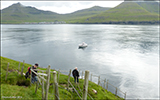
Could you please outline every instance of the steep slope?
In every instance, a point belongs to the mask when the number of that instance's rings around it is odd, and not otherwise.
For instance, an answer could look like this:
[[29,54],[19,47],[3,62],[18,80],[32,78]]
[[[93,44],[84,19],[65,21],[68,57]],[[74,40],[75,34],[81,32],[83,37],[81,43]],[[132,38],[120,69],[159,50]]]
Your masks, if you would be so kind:
[[149,23],[153,23],[159,21],[159,16],[160,15],[151,13],[136,3],[134,2],[124,2],[122,3],[116,7],[108,10],[103,13],[99,14],[95,16],[90,17],[83,19],[82,19],[78,22],[76,23],[125,23],[123,24],[130,22],[128,23],[134,24],[135,22],[138,23],[145,22]]
[[[32,84],[30,88],[29,84],[30,86],[30,79],[27,78],[27,79],[23,76],[22,76],[17,73],[19,64],[19,61],[17,61],[3,57],[1,57],[1,93],[0,100],[6,100],[7,97],[10,97],[9,100],[17,100],[16,96],[17,98],[18,96],[20,100],[42,100],[42,85],[39,85],[38,90],[37,88],[37,93],[35,93],[36,85],[37,84]],[[124,99],[117,96],[98,85],[90,81],[88,81],[88,94],[90,94],[94,100],[100,99],[107,100],[124,100]],[[60,100],[78,100],[80,99],[76,92],[68,91],[65,89],[67,85],[68,81],[68,75],[63,75],[65,74],[60,73],[59,77],[57,78],[58,84],[59,96]],[[70,81],[74,86],[77,90],[77,91],[82,97],[82,93],[81,91],[83,88],[84,81],[83,79],[79,79],[79,83],[77,88],[77,86],[74,82],[74,81],[73,77],[70,77]],[[50,83],[48,96],[48,100],[55,100],[53,91],[53,85],[50,84],[53,84],[53,74],[51,74],[51,77],[49,83]],[[28,67],[32,66],[32,65],[25,63],[24,64],[23,72],[27,72]],[[7,80],[5,80],[6,76],[7,67],[6,67],[8,64],[9,63]],[[39,67],[38,69],[40,69],[45,71],[48,69]],[[97,94],[94,93],[92,89],[93,89],[97,90]],[[21,61],[20,66],[23,66],[23,64]],[[87,100],[90,99],[91,99],[88,95]],[[54,70],[51,69],[52,73]],[[14,97],[16,98],[11,98]],[[19,72],[21,72],[20,70]],[[79,89],[80,88],[82,89]]]
[[158,15],[160,11],[159,8],[160,10],[159,6],[160,8],[160,3],[158,2],[149,1],[147,2],[139,2],[141,1],[137,2],[136,3],[148,11],[152,13],[157,13]]

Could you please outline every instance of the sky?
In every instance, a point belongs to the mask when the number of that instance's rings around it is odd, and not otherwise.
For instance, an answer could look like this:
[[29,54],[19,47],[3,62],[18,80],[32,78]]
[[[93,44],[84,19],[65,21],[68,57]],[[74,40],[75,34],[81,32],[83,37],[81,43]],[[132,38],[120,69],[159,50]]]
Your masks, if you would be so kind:
[[114,7],[118,5],[124,1],[122,0],[118,0],[120,1],[1,1],[1,9],[3,9],[15,3],[19,3],[18,2],[25,6],[29,6],[36,7],[38,9],[42,10],[55,12],[61,14],[71,13],[78,10],[89,8],[94,6],[109,7]]

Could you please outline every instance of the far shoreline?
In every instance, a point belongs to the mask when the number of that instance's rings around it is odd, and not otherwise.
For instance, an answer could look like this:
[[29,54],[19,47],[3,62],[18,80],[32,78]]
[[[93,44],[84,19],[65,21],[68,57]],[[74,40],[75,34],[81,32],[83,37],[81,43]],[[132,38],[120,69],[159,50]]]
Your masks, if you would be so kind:
[[[101,24],[110,25],[115,25],[113,24],[118,25],[160,25],[160,21],[111,21],[109,22],[90,22],[92,23],[88,22],[89,23],[85,22],[84,23],[82,22],[67,23],[62,23],[63,25],[66,24],[78,24],[76,25],[82,24],[86,25],[89,24],[87,25],[92,24],[90,25],[94,24],[98,24],[97,25]],[[1,23],[1,25],[60,25],[60,23],[56,24],[47,23],[43,24],[38,22],[32,22],[28,23],[27,24],[25,23]]]

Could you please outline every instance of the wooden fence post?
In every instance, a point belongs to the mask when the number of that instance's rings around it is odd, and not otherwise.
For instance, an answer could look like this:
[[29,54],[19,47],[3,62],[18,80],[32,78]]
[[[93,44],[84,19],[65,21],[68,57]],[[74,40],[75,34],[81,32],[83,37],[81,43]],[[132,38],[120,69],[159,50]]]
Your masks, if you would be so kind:
[[36,86],[35,93],[37,93],[38,85],[38,81],[36,81]]
[[[44,87],[44,80],[42,78],[42,100],[44,100],[44,90],[45,92]],[[43,73],[43,72],[42,71],[42,73]],[[44,79],[44,76],[43,77]]]
[[75,78],[75,82],[77,85],[77,75]]
[[54,100],[59,100],[59,92],[58,87],[58,83],[55,83],[55,90],[56,94],[55,92],[56,99]]
[[51,73],[50,75],[50,82],[51,80]]
[[88,83],[89,75],[89,71],[85,71],[85,78],[83,88],[83,94],[82,98],[83,100],[87,100],[88,87]]
[[98,78],[98,85],[100,85],[100,75]]
[[105,77],[104,84],[104,90],[106,87],[106,79]]
[[5,80],[7,80],[8,72],[9,62],[8,62],[6,74]]
[[[32,83],[32,71],[31,71],[30,78],[30,87]],[[30,69],[30,71],[32,69],[32,65]]]
[[18,70],[18,74],[19,76],[20,68],[20,60],[19,62]]
[[46,87],[45,100],[48,100],[48,94],[49,88],[50,82],[49,84],[50,78],[50,66],[49,64],[47,71],[47,76]]
[[54,89],[54,92],[55,100],[59,100],[59,94],[58,87],[57,78],[56,71],[53,71],[53,80],[54,82],[53,83],[54,87],[53,85]]
[[21,71],[21,76],[23,76],[23,71],[25,60],[23,60],[23,65]]
[[116,88],[115,94],[117,97],[117,86]]
[[108,81],[110,80],[107,80],[107,83],[106,90],[108,90]]
[[71,68],[68,75],[68,78],[67,89],[69,92],[69,84],[71,72]]
[[92,82],[92,75],[91,73],[91,77],[90,81]]
[[126,91],[125,93],[124,100],[126,100]]

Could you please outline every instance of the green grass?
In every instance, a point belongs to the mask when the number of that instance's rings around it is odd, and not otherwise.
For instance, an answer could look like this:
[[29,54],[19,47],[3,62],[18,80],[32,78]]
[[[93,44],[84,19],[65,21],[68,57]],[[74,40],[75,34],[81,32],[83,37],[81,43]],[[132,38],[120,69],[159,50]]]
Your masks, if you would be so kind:
[[[6,98],[9,97],[7,100],[11,100],[19,98],[20,100],[27,99],[42,99],[42,98],[41,90],[42,92],[41,84],[39,87],[36,94],[35,91],[36,86],[34,83],[30,88],[30,79],[25,79],[25,77],[18,74],[17,70],[18,70],[19,61],[17,61],[3,57],[1,57],[1,98],[2,100],[6,100]],[[104,99],[108,100],[112,99],[116,100],[120,100],[123,99],[116,96],[110,92],[106,90],[94,83],[89,81],[88,89],[88,93],[94,98],[92,99]],[[67,84],[68,76],[61,73],[59,75],[59,95],[60,99],[64,100],[64,99],[68,100],[73,99],[80,99],[76,93],[77,92],[67,91],[66,88]],[[53,85],[52,85],[50,85],[49,90],[48,99],[54,99],[54,97],[53,93],[54,93],[53,89]],[[71,76],[70,80],[79,93],[82,98],[82,92],[78,87],[78,85],[74,83],[74,80]],[[9,71],[8,76],[6,81],[5,79],[7,67],[8,61],[9,63]],[[80,79],[79,82],[79,86],[83,91],[83,86],[84,80]],[[26,72],[28,67],[32,65],[28,64],[25,63],[24,66],[24,72]],[[53,83],[53,74],[51,74],[51,78],[50,83],[51,84]],[[97,90],[97,94],[94,94],[92,90],[93,89]],[[45,70],[45,68],[44,68],[40,68],[38,69]],[[23,62],[21,62],[20,65],[23,66]],[[86,99],[90,99],[89,95]],[[53,69],[50,71],[54,71]],[[71,86],[70,87],[71,89]]]
[[110,9],[102,13],[89,17],[85,17],[78,20],[74,20],[73,18],[72,22],[75,23],[97,23],[114,22],[125,22],[129,21],[136,22],[143,22],[148,21],[152,22],[159,21],[159,15],[156,13],[152,13],[148,11],[136,3],[132,2],[123,2],[123,3],[119,5],[116,7]]

